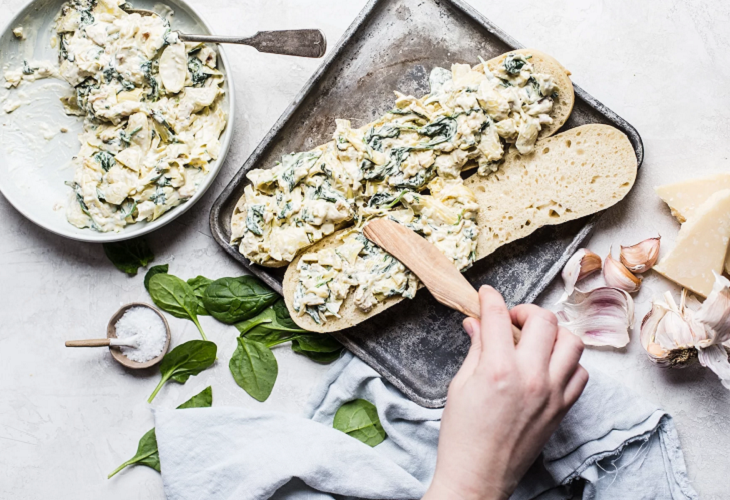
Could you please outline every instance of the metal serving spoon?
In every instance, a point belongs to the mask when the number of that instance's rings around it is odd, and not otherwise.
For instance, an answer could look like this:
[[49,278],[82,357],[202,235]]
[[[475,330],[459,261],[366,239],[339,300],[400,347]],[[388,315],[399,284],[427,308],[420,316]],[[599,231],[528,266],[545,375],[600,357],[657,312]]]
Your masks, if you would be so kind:
[[[261,31],[250,37],[203,35],[188,34],[178,31],[174,31],[181,41],[188,42],[221,43],[231,43],[252,46],[260,52],[304,57],[315,58],[321,58],[325,53],[327,44],[324,34],[319,29],[304,29],[296,30]],[[144,9],[129,9],[125,11],[130,14],[136,13],[142,16],[160,16],[155,12]]]

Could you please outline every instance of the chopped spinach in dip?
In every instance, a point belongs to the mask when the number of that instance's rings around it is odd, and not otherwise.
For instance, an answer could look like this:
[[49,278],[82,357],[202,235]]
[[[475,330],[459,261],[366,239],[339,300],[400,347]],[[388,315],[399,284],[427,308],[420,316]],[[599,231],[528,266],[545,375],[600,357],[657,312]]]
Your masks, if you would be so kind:
[[23,71],[5,72],[6,86],[17,86],[21,81],[49,77],[62,78],[74,88],[74,92],[62,100],[67,113],[84,117],[84,128],[79,137],[80,150],[73,160],[75,171],[67,212],[68,221],[79,228],[89,227],[99,231],[120,231],[125,225],[145,220],[152,221],[194,195],[211,162],[218,158],[221,145],[219,140],[228,119],[221,106],[224,76],[217,68],[217,53],[207,45],[180,42],[165,18],[158,16],[142,16],[124,11],[130,6],[123,0],[72,0],[64,5],[56,23],[56,42],[59,49],[59,66],[48,70],[48,63],[25,63]]
[[317,324],[337,316],[344,299],[353,292],[355,305],[365,312],[390,296],[413,297],[419,280],[398,261],[362,236],[362,224],[373,218],[388,217],[418,232],[452,260],[458,269],[467,269],[475,260],[478,228],[475,221],[478,208],[474,194],[463,183],[461,172],[476,167],[481,176],[496,171],[508,144],[513,144],[522,155],[532,152],[542,125],[549,123],[556,88],[549,75],[535,73],[528,56],[510,55],[492,72],[484,63],[474,68],[464,64],[453,64],[451,71],[435,67],[430,76],[431,93],[419,99],[396,92],[395,107],[382,118],[357,130],[346,120],[338,120],[332,141],[307,152],[289,154],[270,169],[254,169],[247,174],[250,181],[232,216],[232,241],[249,260],[265,266],[284,266],[304,250],[341,227],[353,227],[340,235],[337,246],[304,254],[298,264],[299,278],[293,304],[297,313],[310,315]]

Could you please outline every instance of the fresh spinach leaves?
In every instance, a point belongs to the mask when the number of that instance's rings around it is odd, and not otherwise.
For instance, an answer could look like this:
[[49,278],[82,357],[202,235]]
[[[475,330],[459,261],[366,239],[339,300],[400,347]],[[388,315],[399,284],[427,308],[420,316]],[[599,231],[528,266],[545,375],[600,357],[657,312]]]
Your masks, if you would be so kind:
[[169,264],[164,264],[162,265],[158,265],[150,267],[147,272],[144,278],[144,284],[145,288],[149,293],[149,283],[152,277],[157,274],[167,274],[169,269]]
[[239,337],[237,347],[229,363],[229,367],[236,383],[255,399],[262,402],[266,400],[272,392],[278,373],[278,364],[271,350],[262,343],[253,341],[243,337]]
[[192,288],[193,292],[198,300],[197,315],[209,315],[208,311],[206,310],[202,300],[205,289],[214,281],[199,275],[197,277],[187,280],[188,285]]
[[206,310],[215,318],[223,323],[232,324],[248,319],[256,315],[275,302],[279,298],[278,294],[266,286],[258,279],[252,276],[243,276],[235,278],[221,278],[211,283],[205,290],[203,297],[203,303]]
[[136,275],[139,267],[144,267],[154,259],[154,255],[145,240],[141,238],[134,239],[111,243],[104,243],[103,246],[105,254],[115,267],[131,276]]
[[284,300],[280,299],[255,316],[234,326],[240,331],[237,347],[229,363],[230,370],[237,384],[258,401],[265,401],[269,396],[275,383],[278,372],[278,364],[270,348],[291,341],[292,350],[320,363],[330,363],[338,358],[343,348],[340,344],[329,335],[312,333],[302,329],[291,319]]
[[241,334],[251,340],[267,343],[274,339],[279,340],[281,336],[275,334],[291,334],[290,337],[300,333],[306,333],[306,330],[299,328],[289,315],[284,299],[279,299],[274,305],[265,309],[257,315],[245,321],[235,324],[235,326]]
[[[165,383],[171,379],[179,383],[184,384],[190,377],[198,374],[212,365],[216,359],[217,347],[215,343],[205,340],[192,340],[178,346],[165,355],[160,365],[161,379],[157,386],[148,400],[150,404],[154,398]],[[154,280],[164,275],[157,275],[152,282],[152,286],[154,286]]]
[[190,319],[195,324],[204,340],[208,340],[198,320],[198,313],[199,301],[190,285],[176,276],[164,273],[160,273],[152,276],[149,282],[149,292],[154,303],[160,308],[178,318]]
[[[137,451],[134,457],[122,464],[107,476],[110,478],[129,465],[144,465],[160,472],[160,463],[155,429],[153,428],[142,437],[139,442]],[[202,391],[177,407],[177,409],[193,408],[212,407],[212,387],[209,386]]]
[[342,405],[335,414],[333,425],[334,428],[347,434],[372,447],[381,443],[387,436],[380,421],[375,405],[364,399],[357,399]]
[[326,334],[312,333],[302,329],[291,319],[284,300],[280,298],[276,303],[253,318],[235,325],[241,336],[247,339],[262,343],[270,348],[283,343],[290,342],[293,351],[321,363],[329,363],[338,359],[343,348],[334,338]]

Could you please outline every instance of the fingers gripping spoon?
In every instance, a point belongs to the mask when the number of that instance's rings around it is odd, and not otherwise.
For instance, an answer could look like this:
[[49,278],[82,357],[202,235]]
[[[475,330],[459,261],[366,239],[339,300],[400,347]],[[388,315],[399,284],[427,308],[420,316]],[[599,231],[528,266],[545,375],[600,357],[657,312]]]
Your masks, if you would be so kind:
[[[447,257],[442,254],[435,246],[408,228],[388,219],[377,219],[366,224],[363,229],[364,235],[370,240],[400,261],[415,274],[439,302],[468,316],[479,319],[480,315],[479,294]],[[513,336],[516,344],[520,339],[521,331],[513,325]]]
[[[188,34],[177,31],[173,31],[182,42],[222,43],[229,43],[247,45],[254,47],[260,52],[314,58],[321,58],[325,53],[327,44],[324,34],[319,29],[304,29],[298,30],[262,31],[250,37],[205,35]],[[127,13],[132,14],[136,13],[142,16],[159,16],[156,12],[143,9],[126,9]]]

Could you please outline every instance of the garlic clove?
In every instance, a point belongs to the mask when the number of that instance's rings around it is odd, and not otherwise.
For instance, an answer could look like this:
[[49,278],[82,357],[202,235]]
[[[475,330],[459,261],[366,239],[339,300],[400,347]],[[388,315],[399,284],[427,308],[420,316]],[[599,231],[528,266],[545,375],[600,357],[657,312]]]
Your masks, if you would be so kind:
[[663,303],[655,300],[652,304],[652,308],[642,320],[640,335],[641,344],[647,352],[652,360],[657,362],[666,357],[667,351],[660,346],[656,341],[656,337],[658,326],[666,313],[669,312],[669,308]]
[[577,289],[569,296],[562,301],[563,309],[557,313],[559,324],[568,329],[581,338],[586,345],[600,346],[625,347],[629,341],[629,330],[633,322],[634,306],[633,300],[629,294],[618,288],[602,287],[587,292],[583,292]]
[[689,325],[677,312],[672,311],[668,311],[657,326],[656,341],[664,350],[669,351],[680,348],[694,347],[694,338]]
[[621,246],[620,257],[621,263],[630,271],[634,273],[642,273],[647,271],[653,267],[658,258],[660,246],[660,236],[655,238],[650,238],[639,243],[628,247]]
[[591,274],[601,269],[602,265],[600,256],[584,248],[578,250],[567,262],[562,272],[562,277],[564,282],[565,290],[568,295],[572,294],[576,283]]
[[638,291],[641,285],[642,280],[629,271],[624,264],[613,258],[610,252],[603,265],[603,276],[608,287],[616,288],[631,293]]

